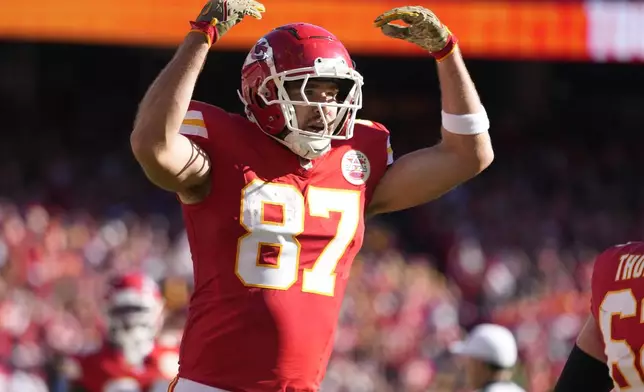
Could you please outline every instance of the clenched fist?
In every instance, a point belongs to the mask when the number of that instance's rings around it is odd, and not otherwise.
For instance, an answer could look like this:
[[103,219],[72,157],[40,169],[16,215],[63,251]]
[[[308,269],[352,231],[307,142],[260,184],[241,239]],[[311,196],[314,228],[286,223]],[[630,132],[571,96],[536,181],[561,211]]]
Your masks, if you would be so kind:
[[[374,22],[375,26],[380,28],[384,34],[390,37],[404,40],[415,44],[428,51],[439,61],[451,54],[456,44],[456,38],[445,25],[442,24],[438,18],[432,11],[420,6],[406,6],[392,9],[382,14],[376,18]],[[402,26],[390,23],[390,22],[401,20],[410,26]]]
[[207,35],[210,44],[217,41],[230,29],[237,24],[242,21],[245,16],[251,16],[257,19],[261,19],[261,13],[265,11],[265,7],[260,3],[254,0],[212,0],[207,2],[194,22],[190,22],[194,31],[199,31]]

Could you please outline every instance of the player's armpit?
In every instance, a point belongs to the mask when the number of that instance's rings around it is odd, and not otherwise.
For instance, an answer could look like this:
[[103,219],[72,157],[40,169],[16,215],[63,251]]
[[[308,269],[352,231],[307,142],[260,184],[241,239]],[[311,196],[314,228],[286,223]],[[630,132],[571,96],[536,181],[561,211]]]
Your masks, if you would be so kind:
[[406,209],[434,200],[458,185],[477,175],[491,163],[492,158],[491,153],[485,149],[477,152],[476,145],[489,145],[489,135],[485,133],[473,136],[469,135],[465,136],[452,134],[448,135],[443,130],[444,140],[436,146],[419,150],[402,156],[391,165],[375,189],[373,197],[367,209],[369,215]]
[[133,137],[131,141],[133,153],[149,179],[158,186],[169,191],[180,193],[205,183],[210,173],[210,159],[203,149],[183,135],[175,134],[162,146],[156,148],[145,145],[146,139]]

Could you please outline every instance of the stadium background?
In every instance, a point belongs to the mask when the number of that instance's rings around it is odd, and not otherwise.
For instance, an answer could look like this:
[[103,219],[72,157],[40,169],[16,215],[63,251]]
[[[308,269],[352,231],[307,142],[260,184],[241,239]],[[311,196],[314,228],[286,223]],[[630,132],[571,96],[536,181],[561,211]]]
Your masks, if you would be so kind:
[[[369,221],[365,245],[352,271],[335,350],[323,391],[459,391],[459,364],[445,352],[446,346],[478,322],[491,321],[510,327],[518,337],[521,360],[516,379],[531,392],[549,391],[588,312],[588,290],[593,258],[603,247],[644,237],[644,182],[640,179],[643,107],[644,3],[634,2],[522,1],[418,2],[432,8],[460,37],[468,65],[491,118],[496,160],[488,171],[434,203]],[[49,383],[49,391],[65,392],[65,382],[58,376],[61,357],[101,342],[101,290],[107,276],[117,271],[141,268],[162,283],[170,312],[165,333],[175,336],[181,331],[191,279],[190,258],[175,197],[151,187],[130,154],[128,138],[138,100],[171,56],[201,0],[114,1],[95,5],[73,0],[29,2],[5,0],[0,3],[0,245],[0,376],[22,386]],[[439,93],[433,62],[408,43],[386,40],[369,24],[378,13],[404,3],[398,0],[307,1],[266,0],[266,19],[242,23],[211,52],[194,97],[234,111],[242,111],[235,92],[245,52],[260,35],[275,25],[297,20],[317,23],[336,33],[348,45],[365,80],[363,117],[387,124],[396,156],[436,142],[440,123]]]

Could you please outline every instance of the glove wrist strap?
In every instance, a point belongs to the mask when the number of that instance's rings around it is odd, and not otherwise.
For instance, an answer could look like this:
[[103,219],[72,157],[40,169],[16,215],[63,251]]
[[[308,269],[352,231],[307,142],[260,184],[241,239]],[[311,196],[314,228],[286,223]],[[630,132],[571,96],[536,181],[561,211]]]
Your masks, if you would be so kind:
[[458,39],[454,34],[450,34],[448,38],[447,42],[444,48],[439,51],[435,52],[429,52],[434,57],[437,62],[441,62],[442,61],[451,55],[452,55],[456,48],[457,47]]
[[[190,21],[191,29],[190,33],[195,32],[204,34],[208,42],[209,47],[218,40],[217,30],[213,24],[206,21],[200,21],[196,22],[194,21]],[[216,19],[214,22],[216,23]]]

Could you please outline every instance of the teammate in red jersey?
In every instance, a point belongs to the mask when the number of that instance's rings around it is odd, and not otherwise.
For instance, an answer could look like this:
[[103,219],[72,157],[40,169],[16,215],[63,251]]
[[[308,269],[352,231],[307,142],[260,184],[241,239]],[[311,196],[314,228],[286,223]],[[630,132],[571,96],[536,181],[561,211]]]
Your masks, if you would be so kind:
[[[420,7],[398,7],[379,16],[374,23],[387,35],[417,44],[437,59],[442,92],[443,117],[442,142],[431,148],[423,149],[393,161],[387,128],[377,123],[355,120],[362,103],[362,78],[342,43],[332,33],[311,24],[295,23],[273,29],[253,46],[243,65],[239,95],[245,106],[245,118],[190,98],[211,44],[216,42],[247,14],[259,19],[264,6],[252,0],[220,0],[208,2],[181,46],[142,99],[131,139],[133,152],[149,179],[162,188],[179,194],[194,264],[195,286],[181,348],[180,368],[174,392],[253,391],[316,391],[321,383],[333,345],[336,324],[351,264],[363,241],[365,215],[400,210],[428,202],[481,172],[493,159],[487,116],[465,67],[453,34],[427,9]],[[400,18],[409,24],[407,28],[388,23]]]
[[64,365],[64,371],[70,380],[71,392],[157,392],[166,391],[178,368],[178,347],[173,343],[165,344],[156,338],[161,326],[163,305],[159,290],[155,282],[142,274],[125,274],[117,277],[111,281],[107,295],[108,317],[108,336],[102,347],[94,352],[82,354],[67,360]]
[[591,314],[580,334],[555,388],[555,392],[578,391],[601,392],[629,390],[633,392],[644,391],[644,286],[640,281],[644,274],[644,242],[631,242],[610,248],[597,257],[594,267],[592,282]]

